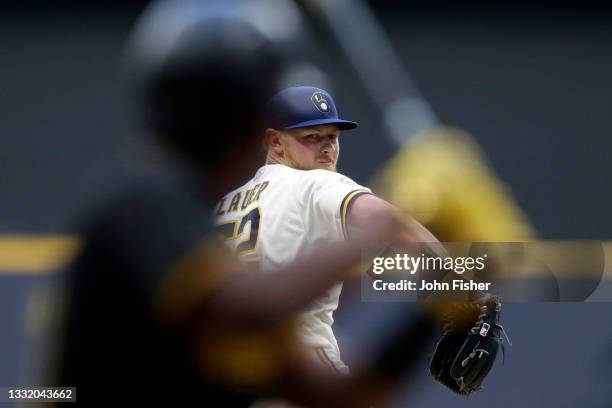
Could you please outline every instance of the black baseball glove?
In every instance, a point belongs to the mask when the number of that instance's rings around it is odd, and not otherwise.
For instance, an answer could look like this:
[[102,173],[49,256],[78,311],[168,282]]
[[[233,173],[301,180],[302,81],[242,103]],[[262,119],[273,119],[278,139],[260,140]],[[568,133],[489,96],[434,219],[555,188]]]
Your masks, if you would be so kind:
[[506,336],[503,327],[499,324],[501,303],[498,297],[488,294],[483,294],[477,301],[463,302],[448,302],[441,308],[442,336],[436,346],[435,352],[430,365],[430,373],[436,380],[456,393],[467,396],[481,388],[481,384],[490,371],[494,363],[500,347],[504,353],[501,335]]

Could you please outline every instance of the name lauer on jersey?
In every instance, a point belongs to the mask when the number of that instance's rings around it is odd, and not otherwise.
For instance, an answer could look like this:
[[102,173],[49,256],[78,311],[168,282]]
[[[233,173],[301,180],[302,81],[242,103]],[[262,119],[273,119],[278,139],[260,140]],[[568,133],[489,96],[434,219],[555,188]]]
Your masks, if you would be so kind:
[[244,210],[251,204],[258,201],[261,195],[268,186],[269,182],[265,180],[264,182],[257,184],[252,188],[242,191],[235,192],[228,201],[227,197],[222,198],[218,204],[215,212],[217,217],[229,213],[237,211],[240,209]]

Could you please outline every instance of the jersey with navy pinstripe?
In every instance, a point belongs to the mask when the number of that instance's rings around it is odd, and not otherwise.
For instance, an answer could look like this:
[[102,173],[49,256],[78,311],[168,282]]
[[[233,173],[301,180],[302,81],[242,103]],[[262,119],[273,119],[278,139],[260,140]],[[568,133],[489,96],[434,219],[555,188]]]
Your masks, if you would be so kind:
[[[248,183],[228,194],[219,203],[216,210],[216,223],[232,248],[245,263],[256,263],[264,269],[272,270],[290,263],[298,256],[316,252],[317,248],[330,242],[346,239],[348,234],[347,216],[354,199],[362,194],[370,193],[369,189],[361,186],[342,174],[320,169],[307,171],[294,169],[280,164],[262,166]],[[302,336],[306,344],[314,349],[323,349],[327,356],[340,371],[348,371],[341,360],[337,342],[332,330],[333,313],[337,307],[341,288],[340,283],[333,287],[321,298],[313,302],[300,318]]]

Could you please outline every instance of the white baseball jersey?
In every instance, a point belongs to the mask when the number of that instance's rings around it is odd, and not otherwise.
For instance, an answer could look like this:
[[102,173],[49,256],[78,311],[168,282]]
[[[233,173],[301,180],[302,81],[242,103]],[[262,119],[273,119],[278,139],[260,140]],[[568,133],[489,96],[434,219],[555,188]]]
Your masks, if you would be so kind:
[[[228,194],[220,201],[215,211],[217,224],[241,260],[247,263],[256,262],[264,269],[272,270],[292,262],[296,257],[316,250],[317,246],[327,243],[331,240],[344,240],[347,234],[346,215],[353,199],[359,195],[370,191],[341,174],[325,170],[298,170],[279,164],[262,166],[248,183]],[[333,314],[338,305],[341,286],[339,282],[321,298],[313,302],[300,318],[300,329],[305,343],[313,348],[321,359],[325,359],[341,372],[346,372],[347,368],[341,361],[337,342],[332,330]]]

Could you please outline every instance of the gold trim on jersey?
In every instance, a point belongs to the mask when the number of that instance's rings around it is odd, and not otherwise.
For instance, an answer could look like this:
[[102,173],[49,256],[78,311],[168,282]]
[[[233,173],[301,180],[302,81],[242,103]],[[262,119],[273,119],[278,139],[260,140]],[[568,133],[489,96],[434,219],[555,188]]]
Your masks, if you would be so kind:
[[351,205],[354,198],[359,196],[363,194],[371,194],[370,190],[362,189],[358,189],[350,192],[344,197],[341,203],[340,208],[341,219],[343,235],[344,235],[345,239],[349,239],[348,238],[347,215]]

